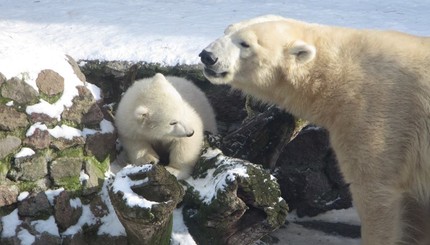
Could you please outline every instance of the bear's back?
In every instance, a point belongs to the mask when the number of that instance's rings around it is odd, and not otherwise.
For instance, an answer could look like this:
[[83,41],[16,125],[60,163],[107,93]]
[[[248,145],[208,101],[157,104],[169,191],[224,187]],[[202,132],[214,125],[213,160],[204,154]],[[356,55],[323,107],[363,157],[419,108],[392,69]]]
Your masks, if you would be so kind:
[[217,128],[215,118],[215,114],[211,105],[209,101],[203,91],[202,91],[192,82],[183,78],[179,77],[170,76],[166,76],[166,79],[172,84],[182,97],[199,115],[203,122],[205,130],[215,134],[217,133]]

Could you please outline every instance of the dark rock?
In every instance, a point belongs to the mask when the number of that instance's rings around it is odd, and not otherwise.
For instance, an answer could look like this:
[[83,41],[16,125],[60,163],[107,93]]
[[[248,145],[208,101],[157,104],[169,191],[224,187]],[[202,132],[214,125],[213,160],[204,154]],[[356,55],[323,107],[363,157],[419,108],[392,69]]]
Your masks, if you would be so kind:
[[328,131],[311,126],[304,129],[295,139],[285,146],[277,164],[277,169],[275,174],[281,187],[283,197],[289,204],[292,209],[297,209],[298,216],[308,215],[313,216],[332,209],[337,209],[348,208],[352,205],[348,187],[337,169],[337,162],[329,143]]
[[100,195],[95,195],[91,200],[90,205],[90,209],[93,214],[96,218],[101,218],[109,214],[108,208],[104,202],[103,201]]
[[40,71],[36,80],[36,84],[38,87],[40,92],[41,92],[46,95],[50,96],[57,95],[63,93],[64,89],[64,79],[61,75],[54,71],[49,69],[48,69]]
[[26,198],[22,201],[18,203],[18,215],[21,217],[26,217],[31,219],[32,220],[46,219],[53,214],[53,208],[49,203],[48,199],[45,193],[44,192],[41,192],[37,193],[33,193],[31,194]]
[[30,116],[30,120],[33,124],[37,122],[40,122],[48,126],[49,127],[53,127],[58,124],[58,120],[47,115],[43,113],[32,113]]
[[67,55],[66,55],[68,63],[71,65],[73,70],[75,74],[82,82],[86,82],[86,80],[85,76],[81,71],[77,63],[71,56]]
[[81,146],[85,144],[85,140],[83,137],[79,136],[75,137],[71,138],[73,139],[59,138],[55,138],[53,139],[51,138],[52,141],[50,145],[51,147],[60,151],[62,151],[69,148],[77,146]]
[[[172,213],[176,206],[182,199],[185,192],[174,176],[169,173],[162,165],[146,165],[141,167],[137,167],[131,170],[126,168],[123,172],[116,173],[115,181],[120,181],[126,178],[130,179],[130,183],[134,183],[130,187],[134,194],[144,198],[149,205],[147,207],[133,206],[128,205],[128,201],[125,197],[123,192],[114,188],[115,182],[111,183],[109,187],[109,195],[118,217],[127,232],[128,244],[170,244],[170,240],[172,225]],[[133,193],[127,193],[128,196]]]
[[109,156],[111,156],[111,160],[113,160],[116,154],[115,146],[117,137],[116,134],[112,133],[107,133],[103,134],[98,132],[97,133],[90,135],[87,136],[85,147],[85,152],[87,155],[94,156],[99,162],[103,162]]
[[82,159],[77,157],[61,157],[54,160],[51,164],[49,168],[50,172],[50,176],[52,179],[55,185],[60,186],[68,183],[64,183],[70,181],[74,184],[78,184],[79,178],[83,163]]
[[[288,209],[286,202],[282,199],[278,183],[271,175],[259,166],[237,158],[226,157],[219,151],[207,148],[196,166],[191,179],[187,179],[187,190],[184,200],[184,219],[191,233],[198,244],[251,244],[284,224]],[[214,189],[200,193],[203,185],[205,189],[210,188]],[[208,192],[217,194],[210,198],[206,196]]]
[[14,108],[8,106],[2,105],[0,105],[0,130],[12,131],[18,128],[27,127],[29,123],[27,119],[27,114],[16,111]]
[[0,208],[6,206],[13,204],[17,202],[17,198],[19,194],[19,188],[13,183],[9,181],[4,181],[6,182],[1,182],[0,187],[0,194],[1,192],[0,199]]
[[5,245],[21,245],[21,241],[18,237],[14,236],[16,237],[9,237],[3,238],[5,237],[0,237],[0,244]]
[[33,244],[31,245],[60,245],[62,244],[62,240],[61,237],[57,236],[55,236],[47,232],[44,232],[36,236],[36,238]]
[[0,160],[9,155],[10,154],[14,153],[20,146],[21,145],[21,141],[18,137],[7,135],[6,138],[0,139]]
[[89,234],[82,232],[84,231],[80,231],[74,235],[70,236],[71,235],[63,235],[62,238],[63,238],[62,245],[97,245],[101,244],[106,245],[128,245],[127,241],[127,237],[120,236],[100,235],[95,236],[94,234],[90,233]]
[[46,130],[42,130],[38,128],[36,128],[33,134],[23,140],[23,144],[30,147],[34,149],[41,149],[48,148],[51,142],[51,138],[50,133]]
[[96,102],[95,104],[92,104],[87,113],[84,114],[82,118],[82,124],[87,127],[91,127],[89,128],[96,126],[97,128],[102,120],[103,120],[104,116],[102,111]]
[[20,104],[29,104],[37,102],[38,98],[38,92],[24,81],[18,78],[14,77],[5,82],[2,87],[1,94],[2,97],[8,98],[13,100]]
[[30,157],[26,157],[20,158],[15,159],[11,169],[8,174],[8,177],[14,180],[32,181],[36,181],[45,177],[48,173],[48,162],[45,156],[38,154]]
[[55,220],[60,232],[64,232],[68,228],[71,226],[76,224],[81,216],[83,211],[81,206],[75,208],[71,206],[70,201],[70,197],[67,191],[63,191],[55,198],[54,213]]
[[290,114],[286,113],[274,106],[272,106],[267,108],[264,112],[256,114],[247,120],[236,130],[225,136],[222,140],[221,148],[226,155],[247,160],[251,162],[261,164],[266,168],[273,169],[285,144],[287,144],[291,138],[294,132],[296,126],[294,117]]

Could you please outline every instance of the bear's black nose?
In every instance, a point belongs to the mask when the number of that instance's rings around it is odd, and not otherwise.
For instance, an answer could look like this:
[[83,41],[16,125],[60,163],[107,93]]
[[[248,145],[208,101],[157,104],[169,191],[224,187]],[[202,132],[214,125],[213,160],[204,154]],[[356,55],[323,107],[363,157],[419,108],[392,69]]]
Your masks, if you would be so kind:
[[201,58],[202,63],[209,66],[214,65],[218,60],[218,58],[214,56],[214,54],[205,50],[203,50],[199,55]]

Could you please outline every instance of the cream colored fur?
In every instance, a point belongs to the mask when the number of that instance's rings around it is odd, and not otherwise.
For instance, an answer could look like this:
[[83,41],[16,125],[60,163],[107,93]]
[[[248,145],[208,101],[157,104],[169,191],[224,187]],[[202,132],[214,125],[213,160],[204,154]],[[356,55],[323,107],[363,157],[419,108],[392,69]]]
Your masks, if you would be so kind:
[[157,74],[153,78],[143,79],[135,82],[124,94],[118,106],[115,121],[118,131],[120,140],[124,147],[130,161],[134,164],[158,163],[164,160],[163,164],[169,164],[166,168],[179,179],[188,178],[200,154],[202,147],[204,129],[213,133],[217,132],[214,112],[203,92],[191,82],[179,77],[165,77],[161,74]]
[[424,237],[430,233],[430,47],[430,39],[392,31],[360,30],[312,24],[279,17],[261,17],[255,21],[249,20],[230,26],[222,37],[210,44],[206,49],[217,63],[205,65],[204,74],[214,84],[228,84],[260,99],[280,106],[297,116],[323,126],[329,130],[331,143],[335,151],[346,182],[350,184],[353,200],[362,222],[362,243],[366,245],[417,244],[430,244]]

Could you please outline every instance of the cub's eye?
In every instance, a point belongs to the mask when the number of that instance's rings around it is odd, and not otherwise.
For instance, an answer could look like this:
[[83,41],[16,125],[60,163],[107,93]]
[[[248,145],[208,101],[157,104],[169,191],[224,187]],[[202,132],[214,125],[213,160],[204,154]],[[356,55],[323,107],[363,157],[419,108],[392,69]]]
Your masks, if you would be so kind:
[[243,41],[239,43],[241,44],[240,45],[245,48],[249,48],[251,46],[249,44]]
[[170,122],[170,126],[171,124],[172,126],[177,124],[179,122],[175,121]]

